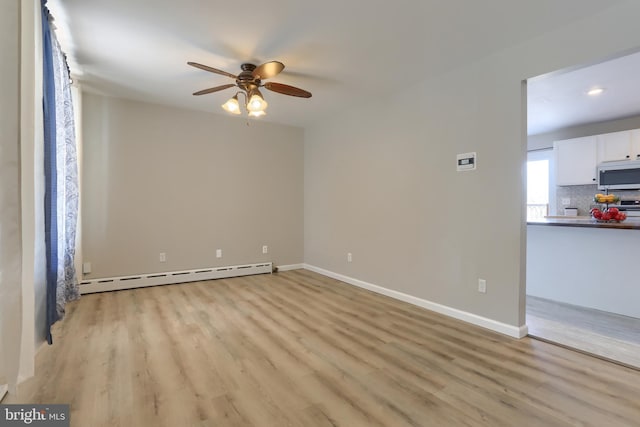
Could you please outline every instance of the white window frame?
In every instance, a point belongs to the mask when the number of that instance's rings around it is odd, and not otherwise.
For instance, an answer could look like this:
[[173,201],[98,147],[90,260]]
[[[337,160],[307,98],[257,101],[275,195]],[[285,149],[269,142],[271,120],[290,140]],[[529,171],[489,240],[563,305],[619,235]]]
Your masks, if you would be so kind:
[[554,154],[552,147],[547,149],[543,149],[530,151],[527,154],[527,162],[532,161],[548,160],[549,164],[549,215],[558,215],[557,211],[556,188],[555,163]]

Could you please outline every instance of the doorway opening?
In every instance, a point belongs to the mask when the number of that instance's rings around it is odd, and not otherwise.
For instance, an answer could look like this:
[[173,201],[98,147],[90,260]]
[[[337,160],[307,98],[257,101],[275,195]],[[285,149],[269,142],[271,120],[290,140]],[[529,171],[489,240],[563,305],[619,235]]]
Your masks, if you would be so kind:
[[[530,336],[571,348],[635,368],[640,368],[640,309],[627,301],[640,301],[640,288],[624,285],[634,268],[633,259],[640,259],[640,244],[623,245],[635,239],[640,243],[640,218],[627,220],[628,225],[638,224],[638,229],[611,230],[598,227],[588,216],[598,189],[591,178],[566,182],[567,170],[558,160],[558,145],[565,141],[573,141],[573,162],[579,164],[594,162],[586,167],[587,173],[601,161],[606,161],[610,151],[604,149],[608,135],[616,134],[616,141],[628,137],[629,147],[640,144],[640,106],[630,105],[640,94],[640,77],[635,77],[640,66],[640,53],[634,53],[593,65],[550,73],[526,80],[527,138],[527,196],[526,323]],[[640,200],[640,191],[634,190],[619,195],[627,198]],[[626,251],[612,258],[602,249],[608,247]],[[588,93],[596,87],[602,90],[596,96]],[[573,221],[581,227],[567,225],[561,221]],[[545,225],[545,221],[560,222],[555,226]],[[585,142],[584,147],[575,141]],[[614,273],[606,274],[607,268]]]

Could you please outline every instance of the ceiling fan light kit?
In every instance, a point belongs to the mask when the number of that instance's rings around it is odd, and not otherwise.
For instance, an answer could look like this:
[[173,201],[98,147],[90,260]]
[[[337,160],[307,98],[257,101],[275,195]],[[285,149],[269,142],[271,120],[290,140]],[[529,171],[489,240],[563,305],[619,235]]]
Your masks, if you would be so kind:
[[263,99],[262,95],[258,89],[253,89],[250,93],[249,100],[247,104],[247,109],[251,112],[257,112],[261,111],[264,112],[269,104]]
[[241,111],[238,99],[238,94],[236,94],[224,104],[222,106],[223,109],[228,112],[232,114],[238,115],[241,114]]
[[245,100],[245,106],[248,116],[253,117],[260,117],[266,115],[265,111],[268,105],[259,89],[260,87],[264,87],[269,90],[286,95],[306,98],[310,98],[313,94],[302,89],[287,85],[273,82],[262,84],[262,79],[267,79],[273,77],[281,72],[285,68],[283,63],[276,61],[270,61],[256,67],[254,64],[245,63],[241,65],[242,72],[236,76],[230,73],[205,65],[193,62],[188,62],[187,64],[203,70],[218,74],[235,79],[236,83],[222,85],[211,88],[198,91],[192,94],[197,96],[219,91],[236,86],[240,89],[235,95],[222,105],[222,108],[229,113],[237,115],[241,114],[241,110],[238,95],[243,93]]

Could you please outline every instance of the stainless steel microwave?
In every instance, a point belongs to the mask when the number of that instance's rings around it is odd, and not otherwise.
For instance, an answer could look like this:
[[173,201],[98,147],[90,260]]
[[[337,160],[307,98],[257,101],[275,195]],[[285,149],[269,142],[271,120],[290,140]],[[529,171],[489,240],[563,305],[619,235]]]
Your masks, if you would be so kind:
[[597,168],[597,173],[598,189],[602,190],[609,189],[640,189],[640,160],[628,160],[624,161],[602,162]]

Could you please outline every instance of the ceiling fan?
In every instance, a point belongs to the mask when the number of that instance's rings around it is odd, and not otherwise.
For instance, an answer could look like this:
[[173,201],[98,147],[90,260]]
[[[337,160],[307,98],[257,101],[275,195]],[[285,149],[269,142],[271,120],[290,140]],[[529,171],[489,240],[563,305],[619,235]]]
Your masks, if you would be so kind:
[[263,83],[262,80],[271,78],[279,74],[285,68],[283,63],[276,61],[270,61],[257,66],[250,63],[243,63],[241,66],[242,72],[236,75],[205,65],[193,62],[187,62],[187,64],[200,69],[235,79],[235,84],[230,83],[198,91],[192,94],[197,96],[211,93],[227,89],[235,86],[241,89],[221,107],[233,114],[242,114],[238,100],[238,94],[244,94],[245,100],[245,106],[250,116],[258,117],[266,114],[265,111],[267,104],[259,90],[260,87],[279,93],[291,96],[306,98],[310,98],[312,94],[305,90],[292,86],[284,84],[272,82],[267,82]]

